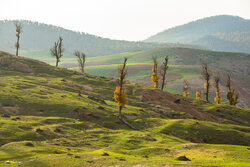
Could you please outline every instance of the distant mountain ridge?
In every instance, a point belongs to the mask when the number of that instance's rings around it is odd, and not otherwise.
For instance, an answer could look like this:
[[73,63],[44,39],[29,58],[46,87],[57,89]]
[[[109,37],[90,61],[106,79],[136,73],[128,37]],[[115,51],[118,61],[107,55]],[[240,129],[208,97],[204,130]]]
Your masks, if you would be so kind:
[[214,16],[187,23],[183,25],[171,28],[157,34],[143,41],[146,42],[165,43],[163,42],[177,43],[195,45],[209,49],[219,51],[239,52],[243,52],[250,53],[250,20],[246,20],[242,18],[237,16],[223,15]]
[[[52,46],[59,36],[62,36],[66,52],[66,57],[73,56],[73,52],[76,50],[84,51],[88,56],[98,56],[118,53],[130,51],[135,51],[148,49],[156,47],[169,46],[172,44],[160,44],[152,43],[134,42],[119,40],[113,40],[92,35],[85,33],[77,32],[69,30],[59,27],[36,22],[29,21],[23,20],[18,21],[23,25],[23,31],[20,40],[21,50],[26,50],[23,52],[20,52],[21,56],[25,56],[29,55],[32,50],[32,55],[43,55],[49,56],[49,50]],[[14,49],[14,44],[16,40],[15,33],[14,21],[4,20],[6,21],[0,21],[0,49],[6,51],[13,53]],[[30,51],[26,53],[25,51]]]

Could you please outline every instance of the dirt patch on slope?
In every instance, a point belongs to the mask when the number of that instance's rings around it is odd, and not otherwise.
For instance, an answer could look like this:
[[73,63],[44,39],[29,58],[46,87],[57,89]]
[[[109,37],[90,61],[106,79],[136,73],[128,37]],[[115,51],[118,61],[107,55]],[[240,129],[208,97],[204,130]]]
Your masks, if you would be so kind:
[[15,115],[19,113],[19,107],[13,106],[4,106],[6,107],[2,107],[1,111],[2,109],[2,112],[0,112],[1,113],[13,115]]
[[10,66],[10,69],[13,70],[20,71],[21,72],[30,73],[34,72],[34,69],[30,68],[27,64],[24,64],[20,62],[14,62],[16,63],[12,63]]
[[218,123],[226,122],[221,119],[216,117],[209,113],[203,112],[202,112],[194,106],[184,98],[178,95],[174,95],[167,92],[164,92],[160,90],[151,90],[143,89],[139,89],[135,91],[135,93],[137,96],[141,96],[141,101],[151,104],[151,105],[160,106],[173,110],[185,113],[184,115],[187,119],[188,118],[203,120],[214,122],[220,122]]

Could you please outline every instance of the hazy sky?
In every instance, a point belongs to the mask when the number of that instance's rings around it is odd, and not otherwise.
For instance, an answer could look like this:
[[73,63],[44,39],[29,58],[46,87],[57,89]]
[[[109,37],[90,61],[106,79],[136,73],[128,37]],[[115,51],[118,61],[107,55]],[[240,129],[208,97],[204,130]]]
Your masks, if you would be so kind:
[[236,15],[250,20],[250,0],[0,0],[0,20],[9,19],[22,19],[36,21],[56,25],[69,29],[88,33],[100,36],[114,39],[135,40],[142,40],[161,31],[174,26],[179,25],[201,18],[210,16],[223,14]]

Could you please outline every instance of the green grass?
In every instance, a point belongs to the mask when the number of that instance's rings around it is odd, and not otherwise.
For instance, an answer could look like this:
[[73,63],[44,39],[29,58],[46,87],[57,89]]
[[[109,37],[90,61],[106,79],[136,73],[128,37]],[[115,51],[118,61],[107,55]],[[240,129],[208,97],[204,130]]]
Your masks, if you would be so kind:
[[[127,82],[128,105],[122,111],[128,121],[139,129],[131,130],[116,118],[118,107],[113,98],[113,92],[117,83],[109,78],[94,76],[87,74],[82,74],[62,68],[56,68],[35,60],[12,56],[6,53],[0,52],[1,64],[0,71],[0,166],[18,166],[19,162],[21,166],[47,167],[58,166],[66,167],[91,166],[164,166],[191,166],[195,165],[204,166],[246,166],[250,163],[249,158],[249,110],[225,105],[217,105],[178,96],[198,109],[200,114],[210,113],[215,117],[224,121],[220,123],[191,119],[183,117],[172,119],[168,116],[155,111],[156,104],[148,104],[140,100],[135,93],[137,89],[150,89],[144,86]],[[16,62],[25,63],[33,72],[25,72],[10,68],[11,64]],[[174,66],[168,69],[172,72],[182,73],[184,77],[191,77],[196,74],[187,74]],[[145,75],[151,71],[143,70],[133,75],[130,79]],[[106,65],[100,73],[106,74],[110,67],[116,69],[117,65]],[[187,156],[192,161],[180,161],[175,159],[183,155]],[[169,108],[165,112],[179,112]],[[78,90],[82,90],[82,96],[78,96]],[[110,156],[102,156],[106,152]],[[97,67],[91,69],[97,72]],[[5,163],[10,160],[10,164]],[[203,140],[203,143],[198,142]]]

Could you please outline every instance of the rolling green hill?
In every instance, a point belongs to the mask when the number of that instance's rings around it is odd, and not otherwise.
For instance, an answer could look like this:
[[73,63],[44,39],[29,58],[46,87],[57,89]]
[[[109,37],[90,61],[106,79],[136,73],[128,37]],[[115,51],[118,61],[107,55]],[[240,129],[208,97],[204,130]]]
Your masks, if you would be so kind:
[[242,18],[236,16],[224,15],[220,15],[218,16],[214,16],[206,18],[191,22],[186,24],[171,28],[152,36],[145,40],[145,42],[154,42],[158,43],[162,42],[177,43],[194,45],[217,51],[240,52],[250,53],[250,20],[246,20]]
[[[113,93],[116,83],[114,79],[84,74],[62,68],[57,68],[36,60],[14,56],[4,52],[0,52],[0,155],[0,166],[19,166],[48,167],[57,166],[64,167],[69,166],[73,167],[84,166],[182,166],[249,166],[249,158],[250,122],[250,110],[227,105],[217,105],[172,94],[137,84],[127,82],[126,86],[129,100],[128,105],[124,108],[123,113],[128,121],[139,130],[131,130],[117,119],[117,105],[113,99]],[[77,95],[80,89],[81,96]]]

